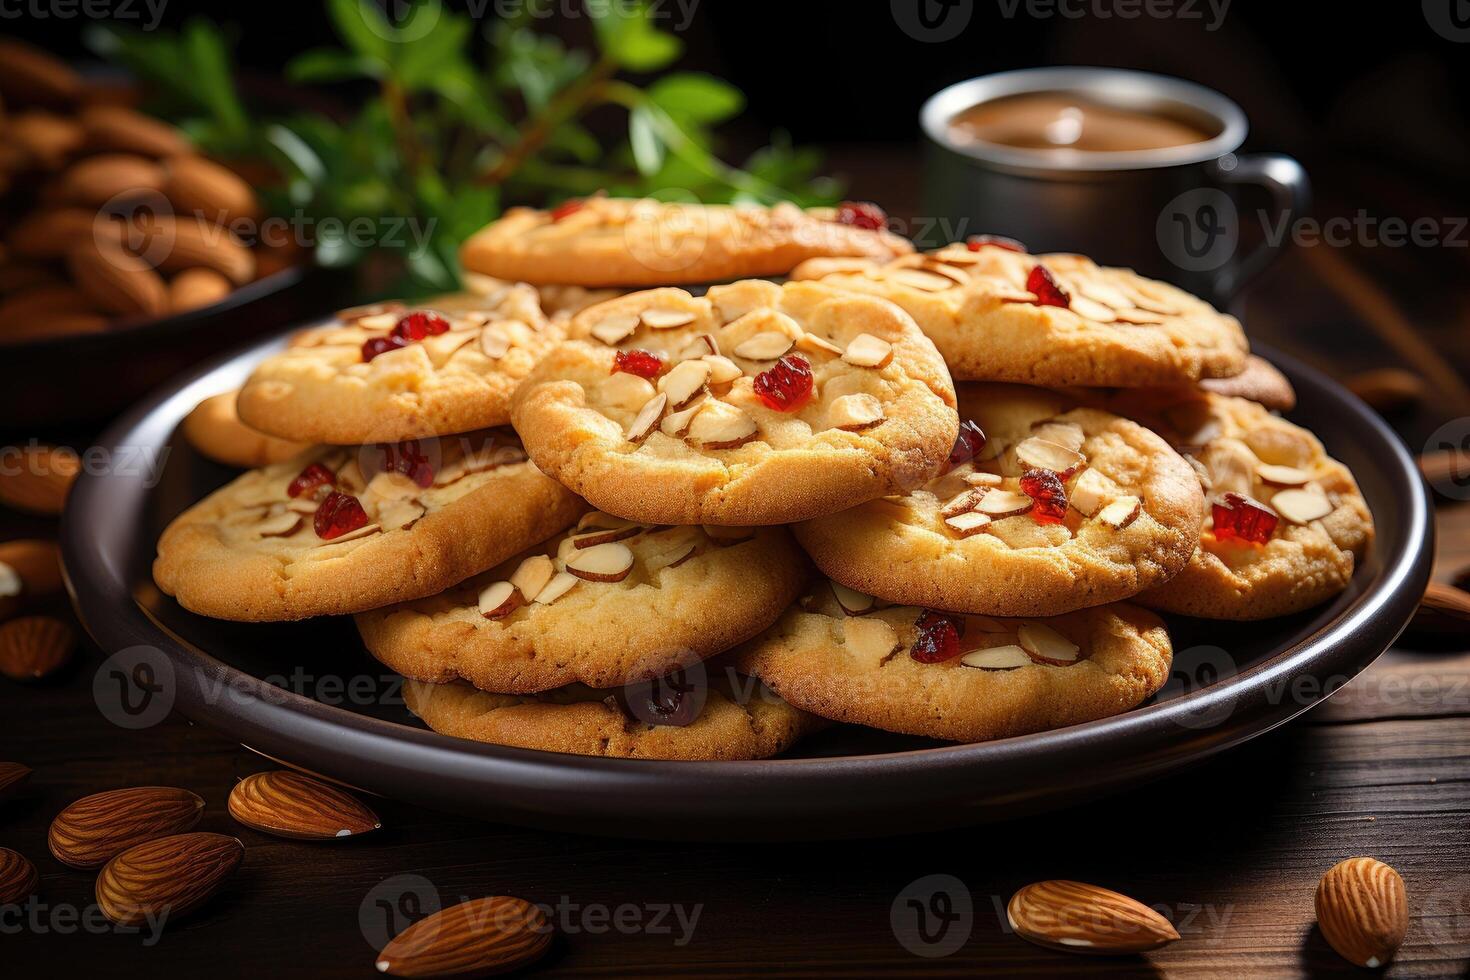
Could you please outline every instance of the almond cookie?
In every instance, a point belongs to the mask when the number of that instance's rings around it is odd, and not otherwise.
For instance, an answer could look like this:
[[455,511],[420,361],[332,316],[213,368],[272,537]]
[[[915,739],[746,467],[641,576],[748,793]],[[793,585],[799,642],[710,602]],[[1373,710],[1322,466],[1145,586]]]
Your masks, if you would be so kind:
[[512,432],[496,430],[439,440],[363,447],[314,447],[292,461],[248,472],[182,513],[161,535],[153,571],[158,586],[194,613],[236,621],[279,621],[358,612],[439,592],[573,523],[586,505],[530,464]]
[[872,205],[803,209],[786,202],[770,208],[691,204],[596,196],[567,202],[550,211],[514,207],[465,242],[459,253],[464,270],[505,280],[601,287],[629,287],[716,282],[747,277],[783,276],[804,260],[819,256],[860,256],[884,259],[913,251],[909,242],[883,229],[887,217]]
[[242,423],[236,410],[237,391],[231,391],[205,398],[181,422],[181,432],[192,447],[207,458],[226,465],[245,469],[265,466],[291,459],[309,448],[306,444],[282,439],[258,431]]
[[751,678],[721,673],[696,689],[676,687],[670,681],[614,692],[573,685],[533,696],[485,693],[464,682],[437,684],[407,680],[403,689],[408,708],[437,733],[512,747],[604,757],[673,760],[749,760],[769,757],[784,751],[804,735],[824,727],[826,723],[787,704]]
[[579,683],[602,689],[668,672],[723,652],[765,629],[798,594],[808,578],[809,564],[784,528],[702,528],[698,526],[644,526],[597,512],[585,513],[576,527],[440,595],[358,615],[357,623],[368,650],[392,670],[429,683],[464,680],[485,691],[528,693]]
[[411,309],[395,302],[341,312],[334,323],[298,333],[286,349],[260,363],[240,393],[237,410],[245,424],[284,438],[311,443],[363,444],[459,433],[506,423],[511,394],[540,357],[562,339],[562,327],[545,319],[534,288],[517,284],[477,303],[456,302],[453,309]]
[[1176,446],[1194,464],[1205,495],[1200,543],[1189,563],[1173,579],[1139,596],[1138,601],[1161,610],[1217,619],[1253,620],[1288,614],[1315,606],[1345,589],[1373,536],[1372,516],[1348,468],[1330,457],[1313,433],[1276,416],[1255,402],[1208,393],[1148,392],[1119,393],[1107,401],[1108,406],[1145,422]]
[[[548,318],[565,320],[586,308],[622,295],[624,291],[616,289],[593,289],[575,285],[535,283],[542,311]],[[499,291],[515,285],[508,281],[472,272],[463,272],[462,277],[473,296],[495,296]]]
[[547,356],[519,389],[511,407],[514,422],[536,464],[604,511],[644,523],[751,525],[783,523],[826,514],[922,481],[945,459],[957,431],[952,383],[934,347],[896,305],[810,283],[776,284],[752,280],[710,288],[705,298],[672,288],[642,291],[588,309],[572,320],[570,340]]
[[820,583],[811,595],[787,611],[776,625],[732,655],[738,669],[754,674],[792,705],[829,719],[953,741],[971,742],[1026,734],[1107,717],[1133,708],[1159,690],[1171,671],[1172,647],[1164,625],[1155,615],[1123,603],[1091,608],[1045,619],[1003,619],[928,611],[909,606],[886,606],[834,583]]
[[1080,407],[1063,394],[1018,386],[969,384],[959,386],[963,423],[948,471],[909,493],[875,500],[846,512],[814,519],[795,528],[799,540],[823,572],[847,587],[892,601],[960,612],[1010,616],[1046,616],[1124,599],[1167,580],[1186,564],[1197,543],[1204,498],[1193,470],[1163,439],[1137,423],[1097,409]]
[[1238,322],[1184,291],[1122,269],[1100,267],[1083,256],[1064,254],[1035,256],[977,239],[926,253],[901,257],[886,264],[845,260],[812,260],[793,271],[792,279],[816,279],[838,288],[881,296],[901,305],[935,343],[956,379],[1022,382],[1051,387],[1075,385],[1128,387],[1192,383],[1202,378],[1234,376],[1246,369],[1247,341]]
[[1199,388],[1219,395],[1244,398],[1258,403],[1271,410],[1289,412],[1296,406],[1296,394],[1294,388],[1284,374],[1268,361],[1257,355],[1248,356],[1247,366],[1241,374],[1225,378],[1210,378],[1199,381]]

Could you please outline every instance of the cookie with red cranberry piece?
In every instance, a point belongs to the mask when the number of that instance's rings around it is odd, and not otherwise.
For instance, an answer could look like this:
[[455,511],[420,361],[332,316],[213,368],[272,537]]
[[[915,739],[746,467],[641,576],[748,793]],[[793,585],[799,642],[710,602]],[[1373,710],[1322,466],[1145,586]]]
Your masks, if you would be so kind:
[[513,420],[536,464],[607,513],[649,524],[765,525],[789,522],[839,510],[927,479],[950,451],[958,426],[950,377],[933,346],[896,305],[810,283],[780,285],[750,280],[711,288],[702,298],[673,287],[634,293],[584,311],[571,322],[571,339],[546,357],[517,392],[512,407]]
[[821,582],[764,634],[735,651],[732,660],[740,670],[754,674],[790,704],[828,719],[952,741],[973,742],[1037,732],[1112,716],[1136,706],[1158,691],[1170,673],[1172,649],[1167,630],[1155,615],[1122,602],[1041,619],[1005,619],[938,612],[910,606],[890,606],[832,583]]
[[439,595],[358,615],[357,624],[368,650],[390,668],[409,677],[430,682],[466,681],[485,691],[531,693],[579,682],[600,689],[666,673],[721,653],[767,628],[806,584],[810,565],[785,528],[703,528],[699,526],[645,526],[593,511],[583,516],[577,526]]
[[815,259],[793,270],[792,279],[816,279],[838,288],[880,296],[901,305],[936,344],[956,379],[1019,382],[1052,387],[1075,385],[1130,387],[1190,383],[1206,378],[1235,376],[1247,368],[1248,343],[1238,321],[1182,290],[1123,269],[1101,267],[1085,257],[1067,254],[1033,255],[992,244],[955,245],[882,263]]
[[674,677],[617,690],[596,689],[577,684],[534,695],[490,694],[463,682],[436,684],[410,679],[404,685],[405,704],[429,727],[440,734],[504,746],[601,757],[696,761],[761,759],[782,753],[803,736],[827,726],[825,721],[789,706],[754,679],[725,670],[711,671],[707,681],[690,682]]
[[1164,582],[1185,566],[1198,541],[1203,498],[1195,472],[1162,438],[1135,422],[1095,408],[1079,407],[1067,395],[1029,387],[972,383],[959,386],[960,414],[966,420],[947,471],[913,490],[797,525],[797,538],[823,572],[844,586],[891,601],[950,611],[1009,616],[1047,616],[1124,599]]
[[286,348],[258,365],[240,393],[237,410],[247,425],[283,438],[310,443],[358,444],[462,433],[507,422],[511,393],[537,361],[562,339],[562,326],[544,317],[534,288],[519,284],[478,300],[457,297],[436,307],[409,307],[394,303],[343,311],[329,324],[297,333]]
[[597,287],[630,287],[717,282],[746,277],[783,276],[804,260],[819,256],[858,256],[886,259],[913,251],[909,242],[883,228],[886,218],[874,205],[803,209],[787,202],[772,207],[708,205],[596,196],[570,201],[550,211],[516,207],[466,241],[459,253],[464,270],[505,280]]
[[161,535],[153,571],[157,586],[191,611],[216,618],[243,621],[281,621],[362,611],[439,592],[573,523],[586,505],[530,463],[512,432],[493,430],[436,440],[361,447],[314,447],[291,461],[247,472],[177,516]]
[[181,422],[181,432],[189,444],[202,455],[219,463],[239,468],[255,468],[292,459],[309,448],[306,444],[274,437],[245,425],[240,419],[236,410],[237,391],[233,390],[204,399]]
[[1373,517],[1348,468],[1330,457],[1313,433],[1277,416],[1256,402],[1209,393],[1139,391],[1117,393],[1104,403],[1147,424],[1174,445],[1195,468],[1204,493],[1201,540],[1189,563],[1171,580],[1138,596],[1139,603],[1167,611],[1215,619],[1255,620],[1297,612],[1319,604],[1344,590],[1373,538]]

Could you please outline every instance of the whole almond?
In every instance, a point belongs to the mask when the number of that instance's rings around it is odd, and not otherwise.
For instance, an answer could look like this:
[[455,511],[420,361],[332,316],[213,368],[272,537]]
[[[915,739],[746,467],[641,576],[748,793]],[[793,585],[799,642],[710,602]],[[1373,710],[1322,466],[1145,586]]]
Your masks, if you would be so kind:
[[95,211],[78,207],[49,207],[35,211],[19,221],[10,231],[6,240],[7,246],[16,257],[41,261],[61,259],[76,244],[103,238],[114,241],[120,240],[120,229],[101,219]]
[[45,515],[59,515],[64,508],[67,495],[80,470],[80,459],[74,451],[60,447],[30,446],[22,451],[20,460],[8,467],[0,468],[0,503],[18,510]]
[[418,977],[464,975],[485,975],[508,972],[528,965],[543,956],[551,944],[552,928],[541,909],[521,899],[507,896],[495,896],[467,901],[429,916],[409,926],[386,945],[375,960],[378,971],[400,977]]
[[143,238],[135,250],[156,264],[160,271],[171,274],[199,267],[213,269],[238,285],[250,281],[255,275],[255,257],[229,230],[194,217],[160,215],[148,219],[142,230]]
[[18,852],[8,848],[0,847],[0,906],[19,904],[35,893],[39,885],[39,876],[32,862]]
[[76,632],[67,624],[50,616],[23,616],[0,623],[0,673],[14,680],[38,680],[51,675],[69,662],[77,642]]
[[227,225],[236,220],[254,218],[259,210],[256,198],[250,186],[234,172],[219,164],[199,156],[180,156],[167,161],[164,168],[163,192],[180,218],[197,217],[221,225]]
[[160,838],[136,845],[111,859],[101,871],[96,882],[95,894],[99,906],[108,919],[120,925],[137,926],[165,914],[171,920],[189,912],[210,898],[239,865],[245,850],[237,838],[211,833],[195,832]]
[[149,786],[106,791],[82,798],[67,806],[52,822],[48,837],[48,845],[53,855],[61,862],[75,868],[93,868],[101,866],[125,850],[148,840],[183,833],[196,825],[202,816],[204,804],[200,797],[184,789],[161,786]]
[[41,50],[19,42],[0,39],[0,95],[9,106],[42,105],[50,107],[66,107],[76,101],[83,89],[82,81],[79,75],[64,63]]
[[167,284],[144,260],[111,243],[83,242],[72,247],[67,254],[67,266],[72,279],[83,293],[103,310],[125,316],[136,315],[157,315],[167,311],[169,305]]
[[81,110],[79,120],[88,148],[92,150],[130,153],[158,159],[193,152],[190,143],[177,128],[165,122],[124,106],[92,105]]
[[1353,857],[1338,863],[1324,874],[1316,891],[1315,904],[1318,923],[1325,939],[1343,958],[1358,966],[1376,968],[1388,963],[1404,940],[1408,925],[1407,897],[1403,880],[1392,867],[1370,857]]
[[0,543],[0,619],[6,619],[31,603],[59,594],[63,588],[59,548],[55,542],[36,539],[19,539]]
[[291,771],[274,771],[249,775],[237,784],[229,796],[228,807],[231,816],[242,824],[263,832],[290,838],[324,840],[360,835],[382,827],[377,815],[352,795],[320,780]]
[[0,761],[0,796],[4,796],[16,790],[33,773],[30,768],[20,763]]
[[1021,937],[1039,945],[1063,951],[1108,954],[1131,954],[1157,949],[1180,938],[1172,924],[1156,911],[1124,895],[1090,884],[1065,880],[1049,880],[1025,886],[1011,897],[1007,910],[1010,925]]
[[138,194],[162,191],[163,171],[157,163],[139,155],[111,153],[93,156],[74,163],[59,175],[47,190],[46,197],[56,203],[97,208]]
[[82,145],[84,138],[82,127],[76,122],[68,118],[37,110],[18,114],[7,122],[4,136],[24,151],[32,167],[48,171],[59,170]]
[[1470,594],[1455,586],[1443,583],[1433,582],[1427,586],[1419,607],[1421,613],[1429,613],[1460,620],[1470,620]]
[[168,284],[170,311],[177,313],[210,306],[226,297],[233,289],[231,282],[222,274],[212,269],[196,268],[179,273]]

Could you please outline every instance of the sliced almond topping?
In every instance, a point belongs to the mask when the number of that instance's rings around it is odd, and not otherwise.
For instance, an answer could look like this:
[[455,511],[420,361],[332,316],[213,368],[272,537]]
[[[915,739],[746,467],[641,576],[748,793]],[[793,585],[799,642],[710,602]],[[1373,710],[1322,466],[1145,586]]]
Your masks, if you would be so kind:
[[510,581],[496,581],[482,590],[478,598],[478,608],[481,615],[488,619],[501,618],[511,613],[522,604],[523,598]]
[[385,471],[376,474],[368,484],[364,495],[373,497],[386,501],[402,500],[414,497],[423,490],[411,479],[401,473]]
[[1270,499],[1270,505],[1283,517],[1296,524],[1306,524],[1329,515],[1334,509],[1333,505],[1326,495],[1314,489],[1287,489],[1277,493]]
[[1116,321],[1118,317],[1117,313],[1113,308],[1097,302],[1083,295],[1079,295],[1074,291],[1071,296],[1070,307],[1072,311],[1087,319],[1102,323],[1110,323]]
[[979,488],[964,491],[949,500],[941,509],[941,516],[946,518],[973,511],[987,491]]
[[678,363],[658,381],[658,389],[667,395],[668,406],[674,409],[682,408],[698,394],[704,391],[712,372],[712,364],[703,360],[691,360]]
[[1071,506],[1086,517],[1096,516],[1106,504],[1110,500],[1116,495],[1116,489],[1108,478],[1096,470],[1089,469],[1082,472],[1073,484],[1069,499]]
[[1017,632],[1017,639],[1021,647],[1034,661],[1055,666],[1066,666],[1076,662],[1079,656],[1079,648],[1064,636],[1048,626],[1041,624],[1029,623],[1021,626]]
[[1016,645],[1005,645],[995,647],[973,650],[965,654],[959,659],[962,666],[994,671],[1008,671],[1029,665],[1033,662],[1025,650]]
[[892,360],[893,348],[889,342],[873,335],[864,333],[859,335],[851,341],[842,356],[843,360],[856,366],[878,368],[885,366]]
[[282,513],[266,517],[256,525],[255,531],[261,538],[274,537],[285,537],[290,535],[300,528],[303,518],[301,514],[288,510]]
[[964,479],[968,484],[978,487],[999,487],[1003,481],[1002,477],[998,474],[980,471],[976,471],[965,474]]
[[302,497],[293,499],[287,502],[285,506],[289,510],[302,515],[314,515],[320,504],[315,498],[304,496]]
[[560,567],[564,567],[566,561],[578,552],[574,540],[570,537],[562,539],[558,546],[555,562],[561,562]]
[[696,315],[692,312],[683,310],[656,308],[643,311],[641,315],[642,322],[649,327],[655,329],[669,329],[684,326],[694,321]]
[[774,331],[766,331],[754,335],[734,347],[734,354],[739,357],[751,360],[776,360],[786,354],[793,346],[793,339],[785,333]]
[[569,540],[577,550],[583,550],[601,544],[624,540],[635,536],[644,530],[643,525],[633,524],[628,524],[623,526],[614,528],[598,528],[570,536]]
[[949,279],[955,283],[962,285],[968,282],[970,278],[970,274],[964,270],[953,265],[937,261],[930,261],[925,266],[926,270]]
[[998,489],[991,489],[985,493],[978,503],[976,509],[997,519],[1024,514],[1032,510],[1033,502],[1030,497],[1022,493]]
[[1256,474],[1265,482],[1276,486],[1291,487],[1301,486],[1311,481],[1314,475],[1309,471],[1301,468],[1285,465],[1261,464],[1256,467]]
[[602,342],[611,346],[619,343],[634,332],[639,327],[640,319],[637,315],[629,314],[620,314],[606,317],[593,326],[590,331],[592,335]]
[[625,372],[617,372],[610,375],[599,383],[597,387],[598,399],[607,404],[626,410],[636,410],[648,402],[656,393],[653,384],[644,378]]
[[700,358],[710,366],[709,384],[725,384],[733,381],[743,376],[743,370],[730,359],[717,354],[709,354]]
[[526,602],[534,601],[557,572],[550,557],[543,555],[536,555],[524,559],[510,578],[510,583],[515,587]]
[[948,290],[956,285],[956,281],[946,276],[919,269],[900,268],[891,271],[887,278],[892,282],[927,292],[938,292]]
[[573,588],[581,580],[576,576],[564,570],[554,575],[548,583],[538,594],[534,601],[539,604],[548,605],[561,597]]
[[627,440],[634,443],[640,443],[648,436],[660,419],[669,400],[667,394],[659,393],[651,399],[644,405],[628,428],[626,435]]
[[634,560],[632,552],[626,545],[619,543],[606,543],[579,551],[567,559],[567,571],[579,578],[599,582],[620,582],[630,573]]
[[705,401],[697,399],[687,407],[679,411],[666,414],[660,423],[660,430],[666,435],[677,438],[683,436],[687,431],[694,417],[704,407]]
[[480,335],[480,346],[481,352],[491,359],[498,359],[502,357],[509,351],[511,344],[511,339],[507,331],[498,324],[491,324],[483,329]]
[[1065,477],[1085,465],[1087,458],[1080,453],[1044,439],[1033,436],[1019,442],[1016,448],[1017,459],[1026,466],[1040,468],[1053,471]]
[[391,330],[397,323],[400,318],[400,313],[390,311],[370,314],[356,318],[354,325],[363,329],[377,331],[384,330]]
[[1057,444],[1073,451],[1080,451],[1085,441],[1085,433],[1081,426],[1071,422],[1056,422],[1048,421],[1033,426],[1033,435],[1037,438]]
[[609,530],[627,527],[639,527],[643,525],[600,511],[590,511],[580,517],[575,527],[577,531],[598,530]]
[[406,529],[422,518],[426,512],[426,507],[414,500],[396,500],[384,504],[377,510],[377,522],[386,530]]
[[848,615],[860,615],[873,609],[877,601],[873,597],[851,589],[835,581],[829,582],[838,603]]
[[1131,308],[1134,304],[1125,294],[1103,281],[1087,277],[1079,280],[1076,284],[1077,290],[1089,299],[1109,307],[1115,311]]
[[707,401],[689,425],[686,438],[707,449],[734,449],[756,437],[758,428],[754,420],[739,408],[717,400]]
[[685,360],[698,358],[708,355],[719,355],[721,352],[716,338],[710,334],[701,334],[695,338],[679,352],[677,360]]
[[1142,514],[1141,500],[1137,497],[1129,495],[1117,498],[1103,507],[1096,514],[1097,519],[1109,525],[1119,529],[1127,527]]
[[848,617],[843,620],[844,650],[867,664],[876,666],[896,651],[901,646],[892,626],[879,617]]
[[944,519],[944,525],[959,537],[963,538],[982,532],[992,521],[992,517],[986,514],[975,512],[964,512]]
[[828,414],[830,423],[836,428],[853,431],[869,428],[884,421],[884,411],[882,405],[875,396],[863,393],[840,396],[832,401]]
[[804,332],[796,342],[798,347],[811,352],[819,352],[831,354],[837,356],[841,356],[843,352],[841,348],[822,337],[809,332]]
[[1116,321],[1136,325],[1153,325],[1165,323],[1165,318],[1163,314],[1137,309],[1123,309],[1115,312],[1114,316]]
[[321,545],[334,545],[366,537],[380,532],[383,528],[377,523],[371,523],[362,527],[346,533],[327,541],[323,541]]

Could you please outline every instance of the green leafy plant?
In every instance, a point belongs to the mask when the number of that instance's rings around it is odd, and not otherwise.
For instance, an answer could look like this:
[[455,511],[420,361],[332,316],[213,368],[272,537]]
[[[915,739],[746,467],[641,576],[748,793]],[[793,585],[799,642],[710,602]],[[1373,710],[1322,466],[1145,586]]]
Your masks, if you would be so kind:
[[[205,20],[191,21],[177,35],[128,33],[107,27],[92,31],[93,48],[124,64],[158,91],[157,110],[175,119],[205,148],[224,157],[267,160],[282,177],[280,191],[266,198],[277,213],[299,215],[314,230],[317,261],[330,265],[351,264],[385,251],[406,276],[391,289],[411,293],[456,286],[458,244],[513,203],[545,205],[594,192],[718,203],[792,200],[805,205],[832,202],[840,189],[819,174],[820,155],[793,147],[781,134],[738,166],[719,156],[718,126],[741,114],[746,103],[740,90],[706,73],[669,70],[683,54],[680,38],[659,29],[643,0],[587,3],[585,12],[593,27],[593,51],[577,50],[534,28],[545,13],[532,0],[513,18],[486,24],[445,9],[438,0],[418,0],[395,25],[369,0],[324,0],[342,47],[305,51],[286,66],[286,79],[301,85],[352,83],[372,88],[349,117],[319,113],[249,114],[235,88],[226,33]],[[595,136],[588,116],[604,124],[613,112],[626,119],[615,140]],[[391,228],[399,234],[353,235],[350,228]]]

